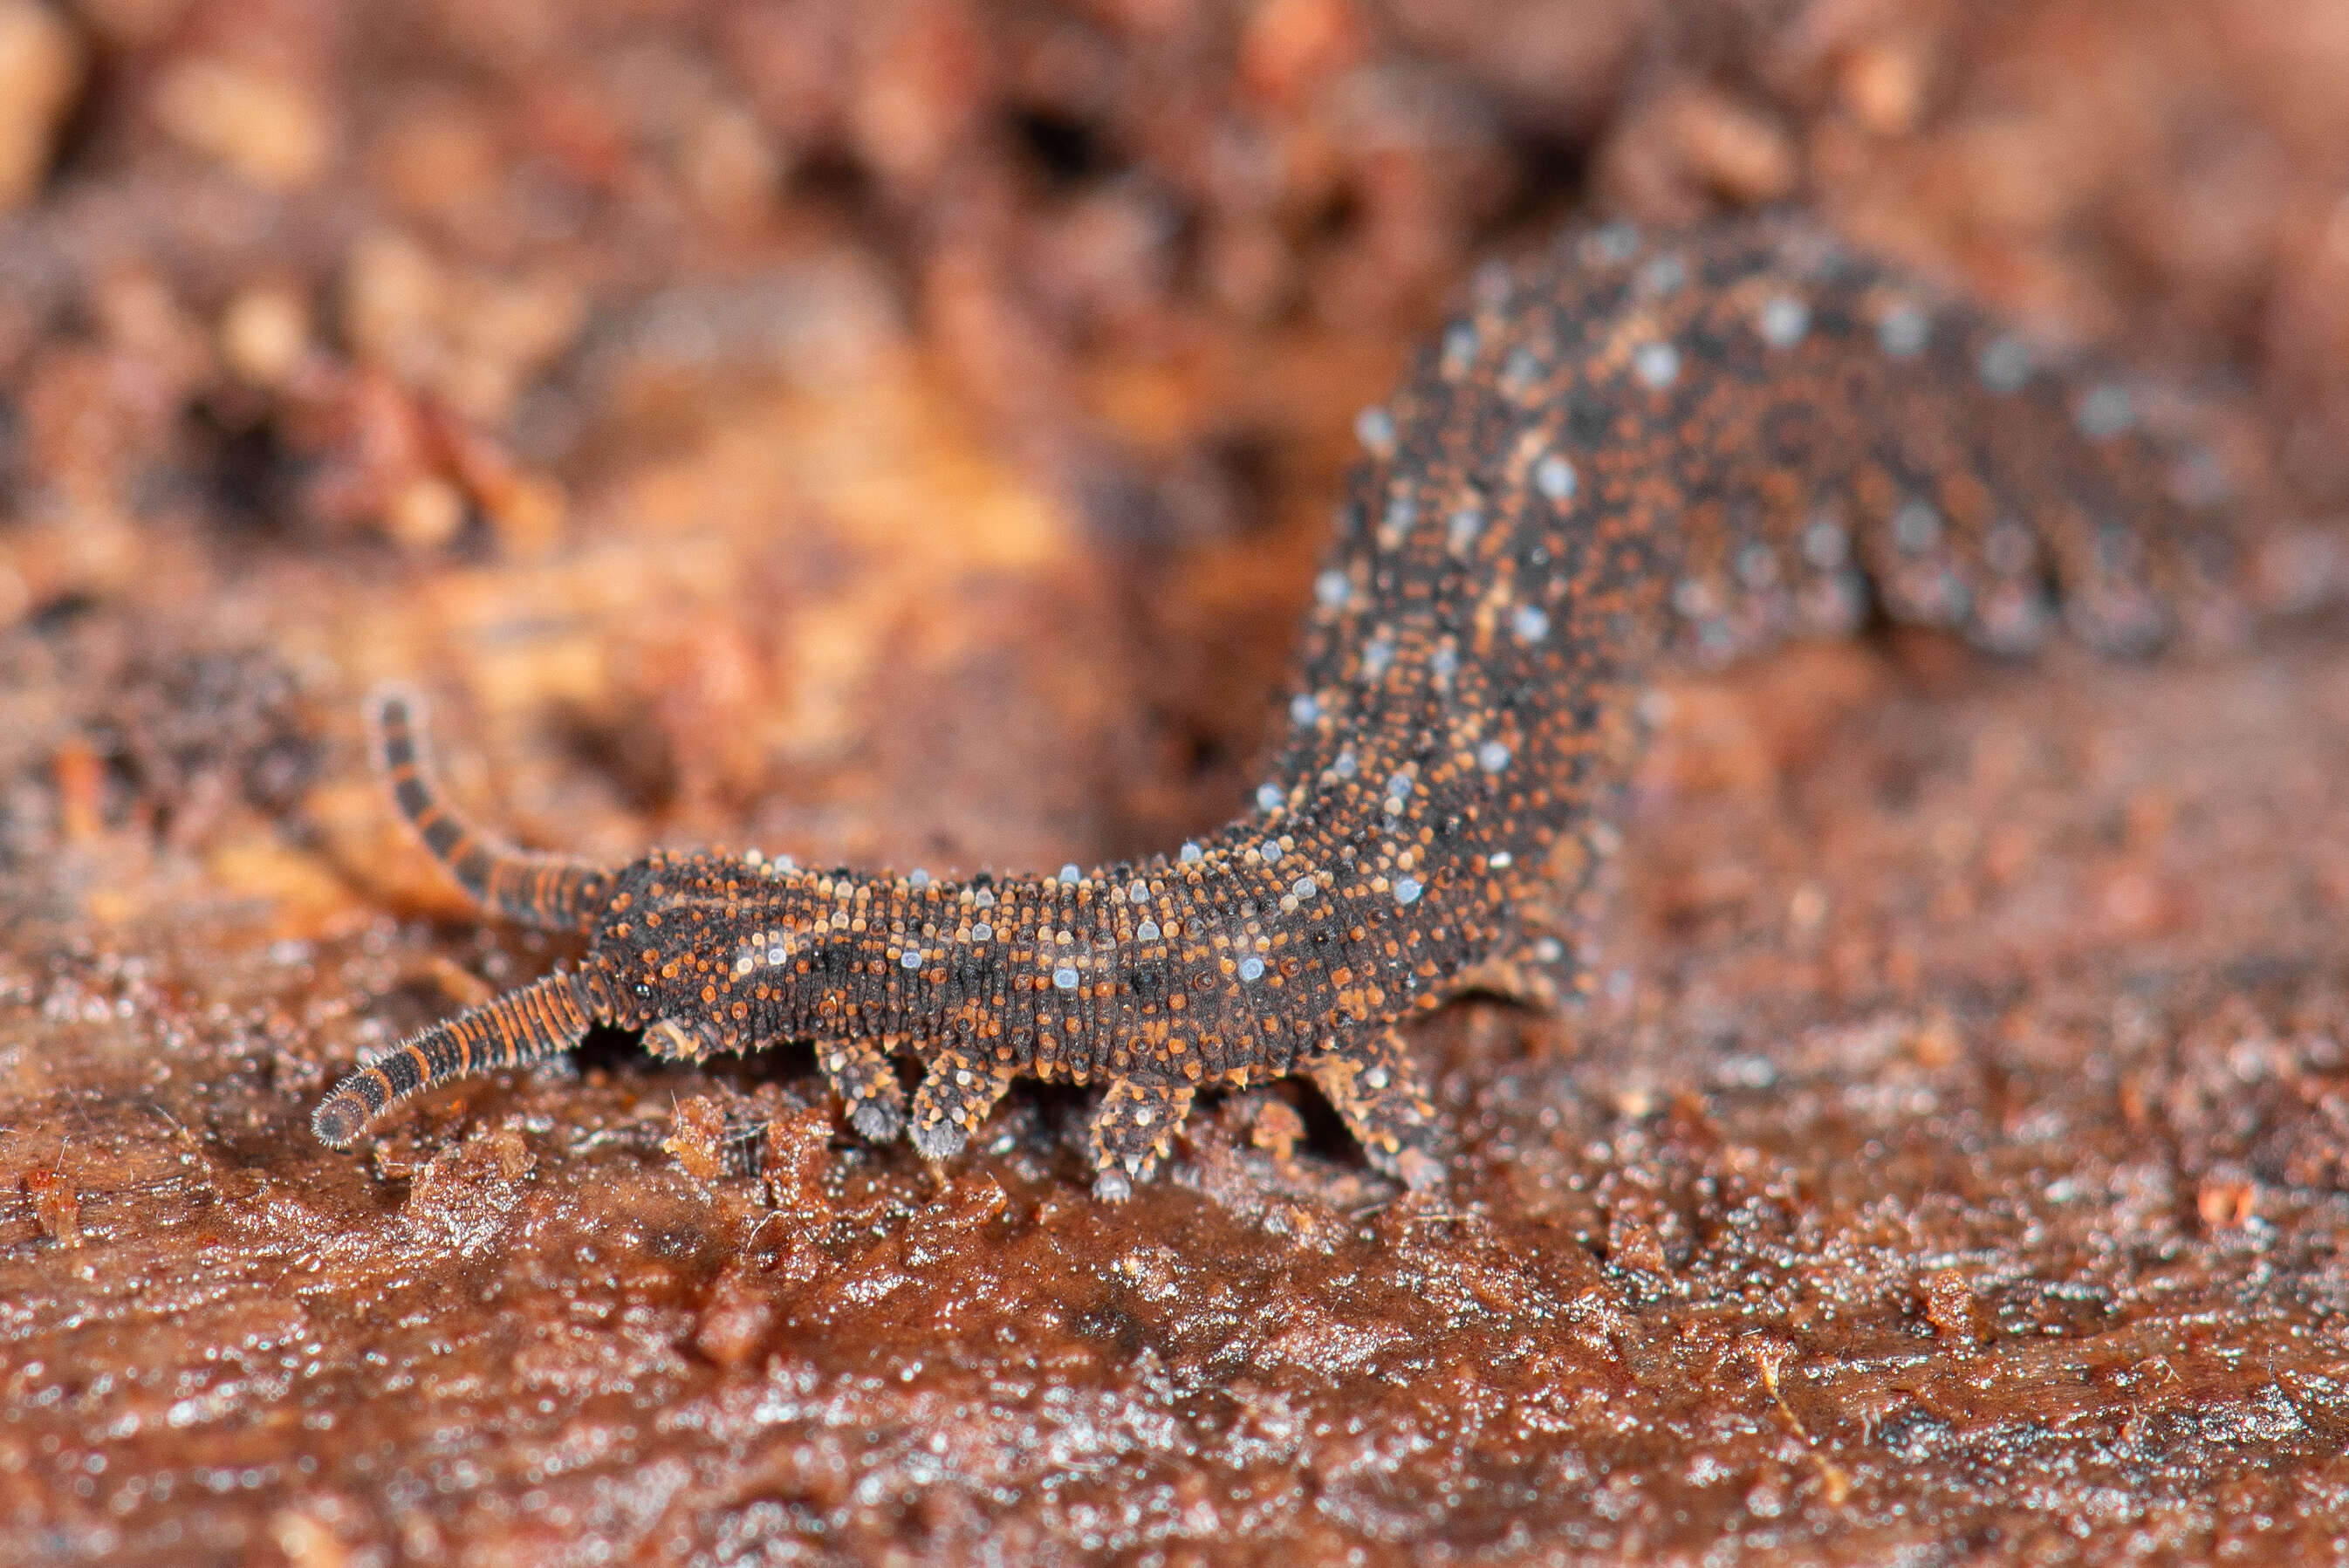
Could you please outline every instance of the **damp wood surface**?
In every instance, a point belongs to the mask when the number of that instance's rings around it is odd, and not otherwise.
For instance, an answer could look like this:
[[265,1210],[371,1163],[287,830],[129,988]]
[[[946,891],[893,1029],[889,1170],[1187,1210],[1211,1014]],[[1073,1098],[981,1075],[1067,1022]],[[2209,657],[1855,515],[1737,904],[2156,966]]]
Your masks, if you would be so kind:
[[1897,5],[1755,20],[1706,8],[1512,6],[1469,23],[1293,0],[1255,13],[709,7],[663,22],[492,5],[419,10],[414,23],[192,4],[167,28],[139,7],[0,5],[8,97],[0,352],[0,1558],[11,1562],[2305,1562],[2348,1551],[2349,628],[2321,612],[2230,652],[2127,664],[2062,645],[2024,665],[1907,630],[1674,676],[1640,699],[1657,736],[1614,822],[1588,1004],[1564,1021],[1470,998],[1406,1027],[1458,1159],[1434,1192],[1381,1175],[1309,1088],[1287,1081],[1204,1098],[1158,1176],[1117,1206],[1090,1197],[1083,1090],[1019,1084],[943,1171],[851,1134],[805,1049],[667,1063],[606,1032],[574,1058],[419,1099],[357,1161],[309,1138],[308,1109],[357,1057],[579,957],[575,942],[481,923],[393,818],[364,765],[357,696],[385,676],[429,692],[451,798],[530,845],[620,864],[647,845],[754,844],[811,862],[1039,870],[1138,856],[1216,828],[1246,803],[1357,425],[1474,272],[1578,212],[1667,222],[1781,200],[2061,341],[2125,335],[2132,372],[2210,396],[2288,497],[2290,570],[2322,587],[2344,499],[2341,36],[2323,7],[2058,6],[1989,19]]

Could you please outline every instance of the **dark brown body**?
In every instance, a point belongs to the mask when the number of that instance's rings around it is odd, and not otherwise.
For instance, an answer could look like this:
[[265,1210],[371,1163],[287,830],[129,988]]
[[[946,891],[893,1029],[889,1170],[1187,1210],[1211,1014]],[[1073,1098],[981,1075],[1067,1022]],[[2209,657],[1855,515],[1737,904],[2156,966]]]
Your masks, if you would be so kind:
[[2180,606],[2225,621],[2236,550],[2219,516],[2190,513],[2168,491],[2176,456],[2146,438],[2119,384],[2040,373],[2022,340],[1792,223],[1749,221],[1645,243],[1619,227],[1570,238],[1539,264],[1480,275],[1472,309],[1425,352],[1407,389],[1360,422],[1367,452],[1314,593],[1284,736],[1245,816],[1177,853],[1083,873],[929,882],[720,855],[655,856],[616,872],[481,846],[428,786],[407,697],[378,699],[379,756],[405,811],[476,896],[505,916],[590,934],[584,965],[439,1027],[347,1081],[318,1110],[319,1136],[343,1148],[389,1102],[431,1082],[567,1048],[593,1018],[646,1030],[654,1048],[685,1057],[808,1038],[861,1130],[885,1139],[908,1119],[889,1056],[925,1062],[910,1131],[926,1158],[954,1154],[1017,1074],[1107,1085],[1092,1131],[1101,1190],[1115,1195],[1164,1155],[1197,1087],[1309,1073],[1382,1168],[1418,1186],[1438,1178],[1438,1131],[1394,1025],[1473,984],[1546,1005],[1576,980],[1566,910],[1592,867],[1606,795],[1630,757],[1631,698],[1659,650],[1717,660],[1792,634],[1846,634],[1871,612],[1948,627],[2000,652],[2027,651],[2062,621],[2095,644],[2135,652],[2168,636]]

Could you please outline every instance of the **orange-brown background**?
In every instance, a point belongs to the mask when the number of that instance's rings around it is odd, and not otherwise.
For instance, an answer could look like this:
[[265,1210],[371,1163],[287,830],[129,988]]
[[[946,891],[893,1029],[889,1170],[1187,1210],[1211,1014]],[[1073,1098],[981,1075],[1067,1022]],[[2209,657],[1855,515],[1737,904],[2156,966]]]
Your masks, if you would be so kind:
[[[2316,540],[2349,502],[2349,15],[2333,0],[2015,4],[946,3],[0,1],[0,1558],[171,1563],[966,1558],[1334,1561],[1570,1551],[1594,1561],[1998,1559],[2294,1560],[2342,1528],[2349,1107],[2349,654],[2322,624],[2217,665],[1997,670],[1932,640],[1814,650],[1666,691],[1664,740],[1632,794],[1598,1004],[1561,1026],[1471,1003],[1422,1034],[1467,1158],[1441,1203],[1397,1202],[1304,1095],[1239,1096],[1201,1115],[1175,1177],[1121,1210],[1092,1205],[1059,1142],[1071,1102],[1024,1089],[947,1181],[833,1135],[802,1054],[694,1074],[595,1041],[583,1067],[434,1099],[363,1162],[327,1158],[302,1131],[308,1102],[357,1052],[552,963],[560,949],[474,926],[358,771],[353,700],[386,674],[427,686],[458,797],[522,839],[623,859],[650,841],[753,842],[821,860],[1042,865],[1158,849],[1236,800],[1361,405],[1380,396],[1474,258],[1595,212],[1659,222],[1782,200],[2064,339],[2112,338],[2142,372],[2215,402]],[[763,1179],[712,1156],[713,1128],[773,1119]]]

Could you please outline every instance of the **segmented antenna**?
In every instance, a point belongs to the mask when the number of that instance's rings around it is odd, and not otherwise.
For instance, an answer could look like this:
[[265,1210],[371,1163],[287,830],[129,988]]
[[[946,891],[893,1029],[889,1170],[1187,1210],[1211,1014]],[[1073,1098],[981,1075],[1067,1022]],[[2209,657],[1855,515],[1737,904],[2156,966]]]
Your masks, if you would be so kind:
[[573,857],[523,851],[474,827],[448,805],[433,774],[422,731],[424,702],[413,690],[395,685],[378,687],[366,701],[366,717],[374,762],[398,808],[423,841],[476,902],[506,921],[547,931],[585,931],[603,911],[610,893],[610,876],[605,870]]
[[447,1082],[493,1070],[527,1065],[572,1049],[591,1026],[588,1001],[574,975],[560,972],[422,1031],[397,1049],[344,1078],[319,1105],[312,1119],[315,1135],[337,1151],[350,1150],[370,1121],[401,1100]]

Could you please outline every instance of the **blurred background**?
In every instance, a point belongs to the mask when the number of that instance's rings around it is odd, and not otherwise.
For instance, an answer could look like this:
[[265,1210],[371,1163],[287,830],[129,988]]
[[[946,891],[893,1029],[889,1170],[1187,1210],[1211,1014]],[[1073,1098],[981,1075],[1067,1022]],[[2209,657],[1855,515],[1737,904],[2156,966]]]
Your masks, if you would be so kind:
[[[456,699],[443,723],[497,758],[500,804],[524,830],[616,857],[651,837],[778,836],[843,856],[1049,863],[1154,847],[1235,799],[1361,404],[1380,397],[1472,259],[1598,213],[1672,223],[1731,207],[1799,201],[1856,237],[2069,340],[2116,338],[2172,381],[2237,400],[2311,509],[2349,499],[2349,14],[2330,0],[1938,3],[1928,0],[0,0],[0,863],[23,873],[67,841],[152,815],[181,848],[222,824],[220,800],[282,807],[310,780],[288,704],[405,673]],[[321,821],[373,813],[327,789]]]
[[1288,1085],[1203,1105],[1169,1175],[1119,1211],[1091,1204],[1064,1140],[1083,1097],[1022,1085],[949,1172],[839,1136],[802,1049],[689,1068],[601,1035],[574,1061],[429,1097],[350,1160],[305,1133],[316,1095],[363,1055],[566,957],[564,943],[482,924],[388,812],[356,746],[358,694],[386,676],[426,689],[453,798],[505,834],[618,862],[654,842],[756,844],[810,861],[1045,868],[1165,849],[1239,800],[1364,404],[1379,399],[1476,262],[1602,216],[1660,225],[1785,202],[2063,343],[2115,343],[2133,371],[2220,411],[2231,459],[2307,542],[2299,579],[2349,583],[2349,4],[2291,0],[0,0],[0,1561],[224,1563],[1516,1560],[1547,1543],[1591,1562],[2305,1561],[2340,1551],[2349,1346],[2349,656],[2339,635],[2287,634],[2239,660],[2116,667],[2064,650],[2017,672],[1925,635],[1797,650],[1660,694],[1588,1012],[1563,1024],[1471,1001],[1413,1035],[1463,1151],[1442,1204],[1397,1204],[1311,1097]]

